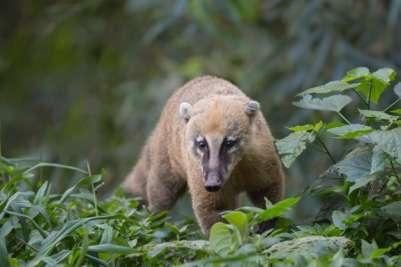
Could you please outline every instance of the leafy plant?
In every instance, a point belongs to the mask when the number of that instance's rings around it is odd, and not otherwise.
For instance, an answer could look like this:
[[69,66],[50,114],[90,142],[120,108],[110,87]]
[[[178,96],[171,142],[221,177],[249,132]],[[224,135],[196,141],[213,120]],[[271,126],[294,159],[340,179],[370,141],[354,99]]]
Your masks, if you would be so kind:
[[[378,109],[381,96],[391,85],[395,78],[395,72],[387,68],[371,72],[366,68],[361,67],[348,72],[343,79],[309,89],[298,95],[302,98],[293,104],[300,107],[324,113],[324,119],[331,113],[342,120],[310,122],[306,124],[289,127],[291,134],[275,143],[287,168],[311,145],[318,145],[333,163],[301,196],[294,196],[273,204],[266,200],[266,208],[246,207],[222,213],[222,221],[212,225],[208,241],[199,231],[193,221],[172,222],[166,213],[152,214],[135,199],[127,197],[119,189],[107,199],[98,199],[98,192],[103,184],[103,174],[92,174],[89,167],[85,170],[69,166],[0,157],[0,266],[158,266],[163,265],[202,266],[401,266],[401,252],[401,126],[400,109],[395,108],[401,97],[401,87],[399,83],[392,88],[397,98],[387,107]],[[290,212],[305,195],[321,196],[323,202],[321,213],[308,224],[303,225],[291,220]],[[52,193],[51,183],[42,180],[40,168],[62,168],[80,175],[80,179],[61,194]],[[345,143],[347,148],[342,155],[332,153],[327,143],[328,138],[340,143]],[[258,234],[259,225],[274,222],[272,229]],[[358,114],[359,120],[349,119]]]

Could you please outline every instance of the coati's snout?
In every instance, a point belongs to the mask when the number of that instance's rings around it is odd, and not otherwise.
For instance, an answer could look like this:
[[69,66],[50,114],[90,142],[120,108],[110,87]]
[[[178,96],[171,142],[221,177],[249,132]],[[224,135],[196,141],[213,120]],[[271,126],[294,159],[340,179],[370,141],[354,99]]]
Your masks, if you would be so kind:
[[204,184],[206,191],[210,192],[214,192],[219,190],[221,187],[223,183],[223,180],[218,172],[214,171],[210,172],[205,175],[204,176]]

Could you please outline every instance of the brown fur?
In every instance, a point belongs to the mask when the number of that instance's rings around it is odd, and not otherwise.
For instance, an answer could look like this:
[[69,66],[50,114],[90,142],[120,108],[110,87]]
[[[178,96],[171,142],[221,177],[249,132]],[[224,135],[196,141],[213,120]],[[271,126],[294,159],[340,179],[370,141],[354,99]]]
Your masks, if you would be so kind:
[[[188,186],[191,197],[193,209],[203,232],[207,234],[210,228],[220,217],[219,213],[224,210],[237,208],[239,193],[245,191],[256,206],[264,207],[264,196],[274,203],[283,196],[284,177],[279,159],[273,144],[273,138],[261,112],[257,110],[254,115],[245,114],[245,108],[250,99],[236,87],[225,80],[209,76],[204,76],[190,81],[174,93],[167,102],[160,119],[156,127],[146,143],[136,165],[132,171],[126,178],[124,185],[127,190],[138,196],[142,197],[152,211],[168,210],[172,207]],[[230,135],[239,136],[241,141],[233,151],[221,152],[225,138]],[[214,192],[208,192],[205,188],[206,181],[216,177],[222,182],[221,190]],[[199,150],[193,142],[198,136],[204,136],[209,145],[207,155]],[[191,113],[186,120],[178,112],[181,102],[186,102],[192,105]]]

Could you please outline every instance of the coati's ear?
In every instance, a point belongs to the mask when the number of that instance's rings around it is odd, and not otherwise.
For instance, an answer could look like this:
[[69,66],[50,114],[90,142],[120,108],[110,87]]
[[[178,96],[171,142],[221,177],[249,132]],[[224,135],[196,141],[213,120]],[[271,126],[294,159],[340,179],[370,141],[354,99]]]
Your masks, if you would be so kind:
[[251,100],[246,104],[245,113],[249,116],[254,116],[260,108],[260,105],[257,101]]
[[179,110],[180,116],[186,121],[187,121],[191,118],[192,112],[192,105],[186,102],[182,102],[180,105]]

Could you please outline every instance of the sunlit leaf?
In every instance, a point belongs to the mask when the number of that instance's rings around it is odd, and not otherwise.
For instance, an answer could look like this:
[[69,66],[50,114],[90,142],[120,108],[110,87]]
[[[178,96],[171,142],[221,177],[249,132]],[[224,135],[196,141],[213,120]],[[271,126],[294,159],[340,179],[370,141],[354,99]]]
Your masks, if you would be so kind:
[[347,72],[345,76],[343,77],[342,81],[347,82],[362,78],[370,74],[370,72],[368,68],[364,67],[357,67]]
[[269,220],[270,219],[281,216],[291,208],[295,205],[297,204],[300,199],[299,197],[292,197],[283,200],[277,203],[272,206],[267,208],[262,212],[258,214],[258,220],[261,221]]
[[360,82],[357,88],[357,90],[363,94],[367,99],[370,99],[374,103],[378,102],[382,94],[385,90],[389,86],[391,81],[395,79],[395,73],[393,69],[387,68],[382,68],[371,74]]
[[359,124],[349,124],[351,125],[347,125],[328,129],[327,131],[343,139],[351,139],[365,135],[374,130],[370,127],[365,125]]
[[288,129],[294,132],[305,131],[310,131],[319,132],[319,131],[322,127],[324,125],[322,121],[317,122],[319,123],[314,124],[296,125],[297,126],[288,127]]
[[225,256],[229,254],[232,249],[233,243],[233,236],[228,226],[229,225],[219,222],[213,225],[210,231],[210,235],[209,240],[211,249],[217,254],[223,256]]
[[246,214],[242,212],[238,211],[231,211],[223,215],[223,218],[236,227],[239,231],[242,237],[242,239],[246,237],[248,233],[248,218]]

